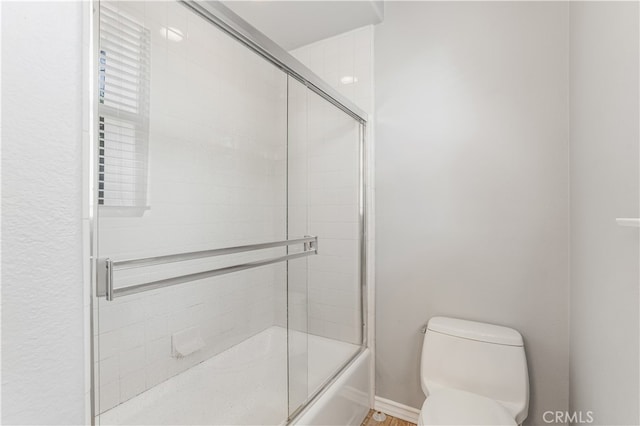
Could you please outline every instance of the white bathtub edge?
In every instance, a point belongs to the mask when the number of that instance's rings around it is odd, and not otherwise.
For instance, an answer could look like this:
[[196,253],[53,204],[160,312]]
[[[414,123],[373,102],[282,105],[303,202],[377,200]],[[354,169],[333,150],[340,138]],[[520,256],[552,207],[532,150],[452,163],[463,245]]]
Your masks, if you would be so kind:
[[368,413],[372,392],[370,376],[371,350],[365,349],[312,404],[290,424],[298,426],[317,426],[332,425],[341,426],[350,425],[359,426]]

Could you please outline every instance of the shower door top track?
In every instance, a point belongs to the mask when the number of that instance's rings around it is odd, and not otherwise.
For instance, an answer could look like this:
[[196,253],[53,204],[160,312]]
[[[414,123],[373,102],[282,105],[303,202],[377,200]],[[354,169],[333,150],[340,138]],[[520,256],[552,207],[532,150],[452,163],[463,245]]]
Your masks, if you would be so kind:
[[328,84],[311,70],[278,45],[248,23],[219,1],[207,1],[177,0],[191,9],[272,63],[328,101],[364,125],[368,122],[368,114],[351,101]]

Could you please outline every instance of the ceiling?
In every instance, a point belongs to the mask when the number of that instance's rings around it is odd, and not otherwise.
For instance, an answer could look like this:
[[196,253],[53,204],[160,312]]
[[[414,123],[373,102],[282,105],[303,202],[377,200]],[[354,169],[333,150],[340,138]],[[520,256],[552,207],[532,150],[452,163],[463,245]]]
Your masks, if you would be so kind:
[[291,50],[362,26],[381,22],[384,15],[383,1],[362,0],[354,1],[347,0],[337,1],[307,1],[257,0],[249,1],[225,0],[224,4],[237,14],[271,39],[287,50]]

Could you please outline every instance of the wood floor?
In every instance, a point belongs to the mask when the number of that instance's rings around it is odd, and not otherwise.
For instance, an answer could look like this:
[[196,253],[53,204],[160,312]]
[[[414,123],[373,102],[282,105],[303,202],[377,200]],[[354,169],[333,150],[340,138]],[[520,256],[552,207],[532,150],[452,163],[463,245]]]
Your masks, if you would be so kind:
[[386,420],[382,422],[378,422],[373,419],[373,415],[375,412],[372,408],[362,423],[362,426],[416,426],[415,424],[407,421],[403,420],[387,415]]

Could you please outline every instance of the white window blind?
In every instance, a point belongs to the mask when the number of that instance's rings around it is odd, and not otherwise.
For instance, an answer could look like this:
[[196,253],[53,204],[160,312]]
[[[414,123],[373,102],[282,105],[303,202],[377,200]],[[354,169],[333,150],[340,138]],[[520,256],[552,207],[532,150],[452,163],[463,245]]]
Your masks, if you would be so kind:
[[100,5],[99,113],[99,172],[98,205],[106,206],[144,208],[148,206],[147,186],[148,170],[149,115],[150,57],[150,32],[132,16],[123,11],[117,9],[117,5],[102,1]]

